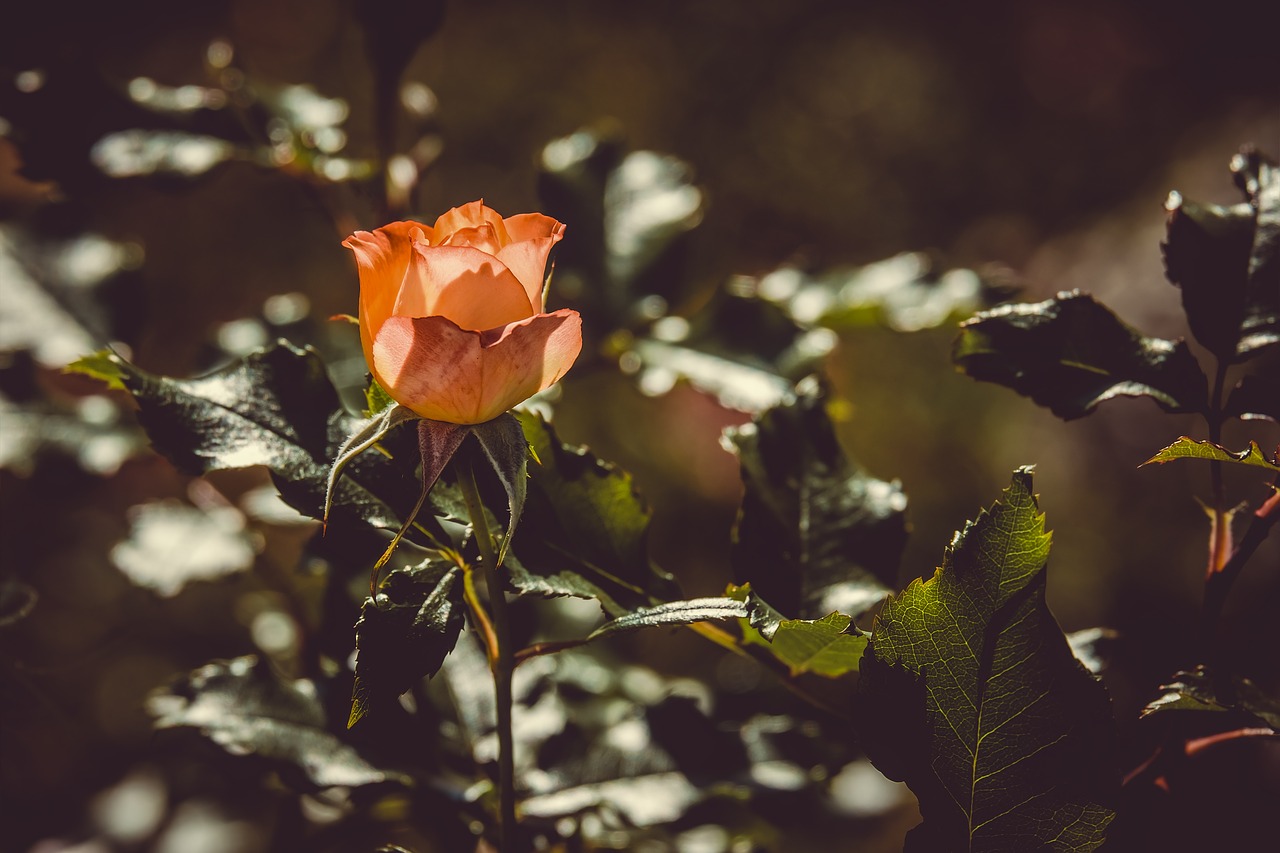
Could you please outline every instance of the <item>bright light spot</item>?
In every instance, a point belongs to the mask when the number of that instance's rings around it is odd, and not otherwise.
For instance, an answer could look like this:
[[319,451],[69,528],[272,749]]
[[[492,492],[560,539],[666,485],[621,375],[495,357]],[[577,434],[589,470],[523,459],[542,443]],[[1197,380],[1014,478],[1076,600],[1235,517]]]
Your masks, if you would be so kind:
[[643,371],[638,381],[639,391],[648,396],[660,396],[666,394],[675,386],[678,376],[674,371],[654,367]]
[[268,322],[276,326],[286,325],[297,322],[305,318],[311,309],[308,297],[302,293],[295,292],[273,296],[265,300],[263,307],[263,315]]
[[201,174],[232,155],[234,148],[230,143],[219,139],[176,132],[155,132],[140,130],[131,130],[108,135],[95,144],[91,152],[91,159],[104,173],[112,177],[131,177],[149,174],[157,171],[178,173],[189,177]]
[[46,80],[46,76],[44,71],[39,69],[31,69],[20,72],[15,76],[14,83],[15,87],[21,92],[26,93],[33,93],[42,88]]
[[759,282],[759,294],[768,301],[782,302],[790,298],[797,292],[804,280],[804,275],[800,270],[789,267],[783,267],[766,274]]
[[146,77],[137,77],[130,81],[128,85],[128,94],[135,102],[144,103],[153,99],[157,93],[158,87],[154,81]]
[[317,163],[323,176],[330,181],[338,182],[348,179],[351,175],[351,162],[343,158],[324,158],[323,163],[319,162],[319,157]]
[[641,318],[648,320],[654,320],[663,316],[668,309],[668,301],[660,295],[652,294],[642,298],[637,304],[635,309]]
[[217,340],[220,347],[233,355],[244,356],[265,346],[270,340],[267,330],[260,321],[250,318],[244,318],[222,324],[217,331]]
[[331,154],[338,152],[346,145],[347,137],[344,131],[335,127],[324,127],[315,129],[312,133],[313,145],[320,151]]
[[684,340],[689,335],[690,325],[685,318],[677,316],[667,316],[656,321],[651,330],[654,338],[664,341],[674,343]]
[[418,168],[412,159],[402,154],[394,155],[388,162],[387,169],[389,179],[393,185],[402,189],[407,189],[413,186],[418,178]]
[[313,130],[339,125],[347,118],[349,111],[347,103],[341,99],[324,97],[308,86],[302,85],[286,86],[279,94],[279,102],[281,109],[297,128]]
[[725,853],[730,850],[731,837],[729,831],[720,826],[709,824],[687,830],[679,834],[676,838],[676,849],[681,853]]
[[206,54],[206,60],[211,67],[217,69],[226,68],[234,58],[234,48],[227,40],[214,40],[209,44]]
[[147,767],[135,771],[115,785],[95,796],[90,806],[94,821],[106,835],[125,845],[139,844],[153,834],[165,817],[167,805],[167,790],[159,774]]
[[1183,202],[1181,194],[1176,191],[1171,191],[1168,195],[1164,205],[1165,211],[1172,212],[1180,208]]
[[597,141],[593,135],[584,130],[569,136],[552,141],[545,146],[542,153],[542,164],[547,171],[556,172],[562,171],[588,158],[597,147]]
[[619,723],[609,728],[606,733],[604,738],[607,744],[625,753],[637,753],[647,748],[650,743],[650,733],[648,725],[642,720],[633,718]]
[[269,610],[261,612],[252,620],[250,631],[253,641],[263,652],[273,655],[282,655],[296,650],[298,632],[294,621],[286,614],[278,610]]
[[905,800],[908,795],[904,785],[887,779],[869,761],[861,760],[846,765],[831,781],[829,790],[832,805],[837,812],[854,817],[872,817],[882,814]]
[[808,783],[808,774],[803,768],[793,762],[778,760],[770,760],[754,763],[751,768],[750,777],[757,783],[765,787],[777,790],[800,790]]
[[76,406],[77,412],[82,420],[87,423],[99,426],[111,425],[117,421],[117,410],[115,404],[105,396],[99,395],[91,395],[79,399]]
[[422,83],[414,81],[405,83],[402,87],[400,93],[402,106],[409,114],[422,118],[429,116],[435,112],[438,106],[438,99],[432,90]]
[[58,272],[67,283],[76,286],[87,286],[95,284],[121,269],[125,265],[128,253],[126,248],[97,235],[84,235],[67,244],[57,258]]
[[620,355],[618,360],[619,368],[622,372],[628,375],[632,375],[638,372],[643,366],[643,362],[640,356],[633,351],[628,350]]

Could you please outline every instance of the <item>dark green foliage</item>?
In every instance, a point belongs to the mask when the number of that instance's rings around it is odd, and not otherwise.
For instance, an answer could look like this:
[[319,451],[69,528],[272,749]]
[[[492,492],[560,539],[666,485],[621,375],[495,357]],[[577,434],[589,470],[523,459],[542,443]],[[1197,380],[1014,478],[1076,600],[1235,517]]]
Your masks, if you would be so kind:
[[[317,519],[322,517],[331,464],[361,421],[343,410],[317,353],[281,341],[204,377],[186,380],[155,376],[108,352],[79,361],[70,368],[124,386],[137,401],[140,421],[155,448],[183,471],[192,474],[260,465],[268,466],[283,498],[298,511]],[[330,522],[337,526],[364,524],[395,530],[400,524],[400,513],[408,513],[421,489],[415,471],[418,455],[412,430],[394,430],[382,436],[382,452],[366,452],[352,458],[335,482]],[[445,538],[429,517],[419,521]],[[445,501],[440,513],[448,515],[455,509]]]
[[1246,677],[1229,676],[1224,683],[1218,683],[1204,666],[1177,673],[1169,683],[1161,686],[1159,696],[1147,704],[1142,713],[1143,719],[1173,713],[1221,715],[1223,728],[1231,725],[1262,727],[1280,731],[1280,702],[1265,693]]
[[1100,403],[1117,396],[1147,396],[1169,412],[1200,412],[1206,410],[1207,380],[1184,342],[1144,337],[1087,294],[1073,291],[1036,304],[1011,304],[984,311],[962,324],[952,357],[959,369],[977,380],[1001,383],[1068,420],[1086,415]]
[[873,479],[842,452],[825,411],[825,396],[817,383],[805,383],[792,401],[764,412],[752,425],[727,434],[740,459],[745,490],[733,551],[734,574],[739,583],[749,582],[755,591],[785,616],[816,618],[834,610],[857,616],[879,602],[894,581],[906,534],[904,515],[907,500],[898,484]]
[[910,850],[1092,850],[1102,844],[1119,784],[1111,753],[1112,739],[1109,701],[1103,688],[1076,660],[1044,601],[1045,568],[1051,540],[1031,489],[1031,471],[1021,469],[1003,498],[957,534],[933,578],[915,581],[885,604],[875,623],[860,690],[860,733],[871,757],[887,775],[907,781],[919,799],[924,822],[910,837]]
[[672,579],[649,563],[646,543],[650,514],[634,490],[630,476],[599,459],[585,449],[562,445],[549,425],[534,415],[519,415],[527,441],[537,461],[530,465],[524,534],[513,543],[518,562],[506,567],[512,584],[522,592],[543,595],[565,595],[598,598],[605,609],[614,617],[637,607],[679,597]]
[[1228,361],[1246,359],[1280,341],[1280,170],[1257,150],[1245,149],[1232,160],[1231,167],[1236,183],[1245,196],[1246,202],[1228,207],[1184,201],[1176,192],[1169,197],[1168,241],[1163,245],[1167,278],[1180,287],[1189,324],[1197,339],[1219,358]]
[[428,559],[419,565],[391,572],[382,582],[377,597],[365,600],[355,632],[357,654],[351,713],[347,727],[352,726],[379,704],[393,700],[423,678],[434,675],[455,644],[463,625],[463,612],[461,570],[449,562]]

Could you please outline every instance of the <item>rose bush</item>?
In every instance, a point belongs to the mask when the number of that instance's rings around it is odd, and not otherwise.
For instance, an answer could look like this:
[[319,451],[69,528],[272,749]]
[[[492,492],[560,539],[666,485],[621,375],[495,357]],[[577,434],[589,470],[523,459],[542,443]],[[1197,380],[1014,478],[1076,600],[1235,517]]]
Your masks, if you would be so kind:
[[430,227],[411,221],[392,223],[371,232],[357,231],[342,243],[354,252],[360,274],[359,325],[364,354],[373,376],[394,400],[425,418],[459,424],[487,422],[559,380],[570,368],[581,350],[581,317],[568,308],[544,314],[544,286],[548,255],[564,234],[564,224],[535,212],[505,218],[479,201],[449,210]]

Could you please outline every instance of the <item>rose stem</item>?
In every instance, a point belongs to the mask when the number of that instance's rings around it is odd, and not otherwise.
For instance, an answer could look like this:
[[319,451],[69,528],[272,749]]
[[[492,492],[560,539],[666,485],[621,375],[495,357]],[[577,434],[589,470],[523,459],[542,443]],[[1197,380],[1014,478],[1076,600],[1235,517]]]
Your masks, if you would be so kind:
[[471,521],[480,555],[489,595],[489,606],[495,643],[490,656],[490,666],[494,677],[499,758],[499,794],[500,806],[498,830],[499,848],[502,853],[511,853],[514,849],[516,823],[512,723],[512,676],[514,667],[510,636],[509,621],[503,584],[496,567],[496,555],[476,482],[473,465],[469,459],[459,466],[459,482]]

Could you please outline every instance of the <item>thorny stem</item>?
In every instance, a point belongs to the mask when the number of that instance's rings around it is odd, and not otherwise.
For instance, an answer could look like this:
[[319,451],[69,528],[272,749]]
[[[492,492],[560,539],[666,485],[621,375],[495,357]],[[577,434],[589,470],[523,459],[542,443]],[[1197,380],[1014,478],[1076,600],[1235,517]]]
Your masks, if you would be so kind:
[[498,847],[501,853],[515,853],[516,822],[512,724],[513,691],[512,680],[514,665],[510,636],[510,627],[503,584],[497,570],[496,556],[471,462],[459,460],[459,481],[480,553],[482,568],[487,583],[493,643],[489,647],[490,668],[494,676],[498,743],[499,747],[499,802]]

